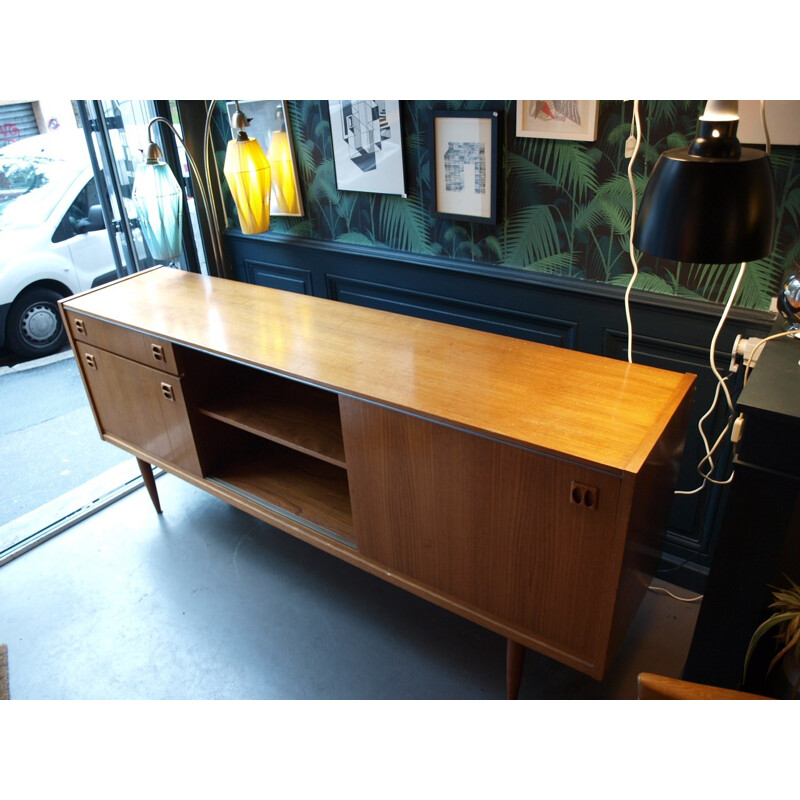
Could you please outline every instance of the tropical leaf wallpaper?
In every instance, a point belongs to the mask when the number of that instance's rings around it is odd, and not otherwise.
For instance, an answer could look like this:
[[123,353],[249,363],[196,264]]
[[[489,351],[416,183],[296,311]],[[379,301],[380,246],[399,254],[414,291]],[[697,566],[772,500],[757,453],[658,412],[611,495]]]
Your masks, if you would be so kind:
[[[629,253],[631,198],[625,144],[631,132],[632,101],[601,101],[597,141],[587,142],[516,137],[515,130],[516,101],[403,101],[401,105],[407,197],[337,190],[327,101],[287,101],[304,200],[305,217],[273,217],[271,230],[292,236],[469,261],[477,264],[626,286],[632,271]],[[440,109],[499,111],[500,162],[498,223],[494,225],[454,221],[431,216],[433,167],[430,152],[430,113]],[[771,156],[778,198],[778,230],[775,250],[768,258],[749,264],[736,302],[737,306],[767,310],[785,272],[800,260],[800,147],[773,146]],[[705,101],[641,101],[642,144],[633,169],[639,199],[649,174],[663,149],[688,146]],[[702,299],[724,303],[737,271],[726,266],[679,263],[641,256],[636,289]]]

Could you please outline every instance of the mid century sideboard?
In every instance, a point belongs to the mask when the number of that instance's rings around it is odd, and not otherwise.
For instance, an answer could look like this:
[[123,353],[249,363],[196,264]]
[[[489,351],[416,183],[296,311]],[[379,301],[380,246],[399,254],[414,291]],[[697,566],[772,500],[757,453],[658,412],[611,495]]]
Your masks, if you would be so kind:
[[601,680],[646,590],[659,557],[687,427],[695,377],[474,330],[158,266],[61,301],[62,312],[101,436],[136,456],[156,508],[160,511],[151,465],[158,466],[282,530],[507,638],[508,697],[516,697],[525,648],[530,648]]

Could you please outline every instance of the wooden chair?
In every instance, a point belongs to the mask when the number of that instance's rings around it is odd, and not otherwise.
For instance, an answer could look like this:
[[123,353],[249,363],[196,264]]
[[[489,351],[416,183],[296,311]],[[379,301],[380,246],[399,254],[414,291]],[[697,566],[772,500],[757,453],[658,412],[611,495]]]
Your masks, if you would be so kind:
[[767,700],[774,699],[765,696],[734,690],[694,683],[650,673],[639,673],[637,679],[639,700]]

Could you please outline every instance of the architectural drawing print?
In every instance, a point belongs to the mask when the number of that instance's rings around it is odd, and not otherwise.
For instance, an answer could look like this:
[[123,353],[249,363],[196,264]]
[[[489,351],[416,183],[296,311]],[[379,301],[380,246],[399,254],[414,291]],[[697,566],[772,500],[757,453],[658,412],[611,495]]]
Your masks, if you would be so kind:
[[472,165],[475,171],[474,184],[474,193],[479,194],[486,194],[486,153],[484,144],[475,142],[454,142],[450,141],[444,156],[445,176],[445,187],[447,191],[462,192],[466,190],[465,179],[465,165]]
[[434,165],[433,215],[454,219],[482,221],[494,225],[497,213],[497,196],[498,154],[497,143],[498,111],[469,111],[443,109],[432,112],[431,139],[431,154]]
[[342,136],[348,147],[349,157],[358,168],[365,172],[376,169],[376,152],[382,148],[384,142],[391,139],[391,129],[387,120],[385,100],[343,100],[341,118],[342,126]]
[[405,195],[405,176],[402,145],[400,102],[396,100],[334,100],[328,102],[336,179],[339,190]]

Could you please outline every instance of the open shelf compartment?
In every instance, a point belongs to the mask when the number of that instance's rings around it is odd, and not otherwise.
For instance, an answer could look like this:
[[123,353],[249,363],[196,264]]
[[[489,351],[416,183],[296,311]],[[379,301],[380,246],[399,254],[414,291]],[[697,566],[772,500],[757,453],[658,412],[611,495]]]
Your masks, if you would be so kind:
[[337,394],[290,379],[217,359],[212,362],[215,373],[214,380],[209,382],[209,390],[198,406],[198,411],[203,415],[343,468],[346,466]]
[[219,430],[218,444],[224,438],[224,446],[218,445],[216,458],[208,471],[207,478],[257,502],[268,508],[354,546],[355,542],[347,472],[342,468],[235,428],[230,428],[226,434]]

